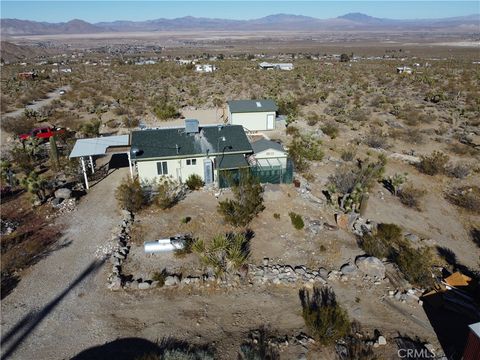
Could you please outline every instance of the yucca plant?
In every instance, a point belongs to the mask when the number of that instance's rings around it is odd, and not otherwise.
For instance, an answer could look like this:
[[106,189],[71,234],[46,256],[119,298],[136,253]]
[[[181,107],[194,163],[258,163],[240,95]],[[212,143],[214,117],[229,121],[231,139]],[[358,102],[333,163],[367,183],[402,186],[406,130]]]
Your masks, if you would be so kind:
[[202,239],[197,239],[192,246],[192,251],[198,255],[202,264],[206,267],[213,269],[213,270],[217,276],[224,276],[236,270],[246,263],[250,254],[248,246],[248,241],[243,234],[229,234],[225,235],[216,235],[207,246]]

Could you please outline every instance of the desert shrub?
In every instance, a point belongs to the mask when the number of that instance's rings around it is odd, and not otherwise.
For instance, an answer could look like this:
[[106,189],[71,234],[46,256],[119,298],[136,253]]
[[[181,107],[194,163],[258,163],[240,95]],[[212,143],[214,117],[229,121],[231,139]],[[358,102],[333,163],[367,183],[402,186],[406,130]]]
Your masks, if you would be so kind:
[[446,191],[444,195],[447,200],[451,203],[459,207],[478,213],[480,213],[480,188],[477,186],[463,186],[452,188]]
[[196,174],[191,174],[187,179],[185,183],[190,190],[197,190],[204,186],[204,183],[200,176]]
[[344,161],[353,161],[355,157],[357,152],[357,148],[353,146],[347,146],[346,148],[342,149],[341,154],[341,159]]
[[261,185],[258,181],[248,170],[245,170],[240,172],[238,181],[230,180],[232,190],[234,198],[219,202],[217,209],[227,223],[229,223],[235,226],[246,226],[259,213],[264,210],[263,199],[263,189]]
[[35,126],[36,120],[34,117],[23,116],[19,118],[9,117],[2,118],[1,125],[2,130],[8,133],[18,135],[30,132]]
[[46,200],[47,180],[42,177],[36,172],[32,170],[26,177],[22,179],[20,183],[24,187],[26,191],[30,193],[32,197],[32,202],[38,201],[43,202]]
[[390,257],[393,253],[394,247],[401,241],[402,237],[402,231],[400,227],[394,224],[380,223],[377,228],[372,234],[365,234],[360,240],[360,247],[368,254],[376,257],[381,259]]
[[152,277],[152,281],[158,281],[158,287],[163,287],[165,283],[165,280],[167,276],[167,273],[165,269],[161,270],[163,271],[157,271],[153,273]]
[[98,137],[99,135],[100,128],[101,124],[101,121],[97,119],[92,120],[81,125],[80,124],[79,131],[86,137]]
[[[374,353],[371,346],[367,345],[363,337],[364,334],[358,333],[362,336],[360,338],[356,336],[352,335],[345,337],[342,342],[337,343],[336,348],[340,360],[378,360]],[[358,334],[353,328],[351,331],[352,334]]]
[[173,104],[169,103],[166,101],[160,101],[154,106],[152,111],[155,115],[155,116],[161,120],[166,120],[177,117],[180,115],[176,108]]
[[335,294],[331,288],[325,287],[321,288],[313,287],[313,294],[310,294],[309,290],[305,289],[300,290],[299,294],[302,306],[302,315],[306,326],[313,337],[322,344],[326,345],[331,344],[347,335],[350,328],[350,324],[347,313],[337,302]]
[[354,108],[349,114],[349,118],[353,121],[358,122],[366,122],[368,119],[368,114],[366,110],[358,108]]
[[290,125],[286,128],[286,133],[287,135],[298,136],[300,135],[300,131],[296,126]]
[[464,163],[457,163],[447,167],[447,173],[450,177],[454,177],[460,179],[462,179],[466,177],[470,174],[470,170],[472,167],[471,165]]
[[333,192],[337,192],[341,194],[346,194],[352,192],[355,188],[359,188],[363,191],[371,188],[376,180],[380,180],[383,175],[386,163],[386,157],[380,154],[378,162],[361,162],[358,166],[346,165],[337,168],[334,173],[328,177],[328,186]]
[[136,212],[140,210],[146,203],[146,199],[145,194],[140,183],[138,179],[133,180],[129,178],[125,178],[122,182],[117,188],[115,192],[115,196],[121,208],[128,210],[132,212]]
[[316,113],[314,112],[310,112],[307,116],[307,123],[309,126],[313,126],[320,122],[322,118]]
[[192,251],[199,256],[201,263],[208,268],[213,269],[217,276],[222,276],[234,272],[247,262],[250,255],[249,241],[244,234],[229,234],[225,235],[218,235],[213,238],[207,246],[204,241],[200,239],[195,240],[192,245]]
[[240,348],[238,356],[238,360],[280,360],[280,355],[277,349],[273,345],[269,343],[269,335],[270,331],[267,327],[263,326],[257,331],[254,332],[259,334],[255,336],[251,335],[251,338],[240,346]]
[[398,252],[395,258],[395,261],[408,281],[419,286],[426,288],[432,285],[431,267],[432,263],[432,256],[430,248],[426,247],[423,247],[416,249],[412,247],[406,242],[402,242],[399,246]]
[[297,171],[302,172],[306,172],[309,167],[308,161],[319,161],[323,158],[324,154],[320,147],[321,141],[315,138],[311,135],[301,134],[303,135],[297,134],[299,135],[295,136],[288,149],[289,155],[293,162]]
[[408,184],[398,191],[397,195],[403,205],[420,210],[420,202],[423,197],[426,194],[425,190],[415,188],[412,184]]
[[381,130],[377,129],[374,129],[368,133],[363,141],[366,145],[372,148],[379,149],[385,149],[389,146],[388,145],[387,137],[383,134]]
[[181,184],[169,177],[162,177],[155,186],[155,190],[154,203],[160,208],[164,210],[172,207],[175,205],[185,197],[185,187]]
[[427,155],[421,156],[421,160],[417,165],[418,170],[423,173],[432,176],[441,173],[445,172],[445,167],[449,160],[449,157],[445,154],[439,151],[434,151],[431,155]]
[[333,122],[329,122],[321,126],[321,130],[332,139],[334,139],[337,137],[339,130],[338,125]]
[[279,213],[274,213],[273,216],[276,220],[280,220],[280,216],[281,217]]
[[128,116],[124,117],[122,122],[124,127],[130,128],[134,128],[138,127],[140,123],[140,119],[132,116]]
[[407,143],[412,144],[423,144],[424,142],[424,136],[421,130],[408,128],[402,131],[399,131],[399,135],[400,139]]
[[290,212],[289,215],[291,222],[295,229],[300,230],[304,228],[304,222],[301,216],[302,215],[297,214],[293,212]]

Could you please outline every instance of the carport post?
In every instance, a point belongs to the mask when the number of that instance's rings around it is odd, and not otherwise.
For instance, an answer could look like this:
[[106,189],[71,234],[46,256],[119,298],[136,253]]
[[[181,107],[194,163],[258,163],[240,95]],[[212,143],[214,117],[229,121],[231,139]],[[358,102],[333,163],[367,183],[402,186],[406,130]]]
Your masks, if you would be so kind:
[[133,173],[132,164],[130,151],[127,152],[129,166],[131,177],[133,181]]
[[94,173],[94,164],[92,156],[89,156],[90,163],[91,167],[91,171],[93,175]]
[[84,157],[81,157],[81,160],[83,172],[86,188],[87,190],[89,189],[89,185],[87,176],[85,164]]

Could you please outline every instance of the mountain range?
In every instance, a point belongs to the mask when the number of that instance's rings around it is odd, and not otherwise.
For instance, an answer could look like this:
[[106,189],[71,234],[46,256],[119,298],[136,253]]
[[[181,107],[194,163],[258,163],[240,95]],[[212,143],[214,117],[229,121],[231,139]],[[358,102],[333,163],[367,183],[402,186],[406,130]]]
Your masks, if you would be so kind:
[[351,13],[330,19],[320,19],[306,16],[285,14],[277,14],[250,20],[236,20],[194,17],[190,16],[172,19],[161,18],[147,21],[119,21],[92,23],[77,19],[64,23],[53,23],[4,18],[0,20],[0,30],[3,35],[42,35],[65,34],[89,34],[107,32],[172,31],[206,31],[210,30],[223,31],[312,31],[316,30],[323,31],[445,31],[480,32],[480,14],[458,17],[435,19],[425,19],[397,20],[373,17],[360,13]]

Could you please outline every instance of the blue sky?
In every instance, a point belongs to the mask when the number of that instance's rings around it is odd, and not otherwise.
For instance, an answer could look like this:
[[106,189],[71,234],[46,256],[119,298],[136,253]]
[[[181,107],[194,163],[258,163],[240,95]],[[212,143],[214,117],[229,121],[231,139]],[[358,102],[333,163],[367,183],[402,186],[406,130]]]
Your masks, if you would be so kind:
[[56,22],[64,22],[76,18],[91,22],[122,20],[131,20],[135,21],[188,16],[234,19],[253,19],[273,14],[284,13],[311,16],[323,19],[335,17],[351,12],[361,12],[372,16],[396,19],[437,18],[468,15],[480,12],[480,1],[393,1],[389,0],[379,1],[72,1],[68,0],[58,1],[7,1],[1,0],[1,18],[14,18],[39,21]]

